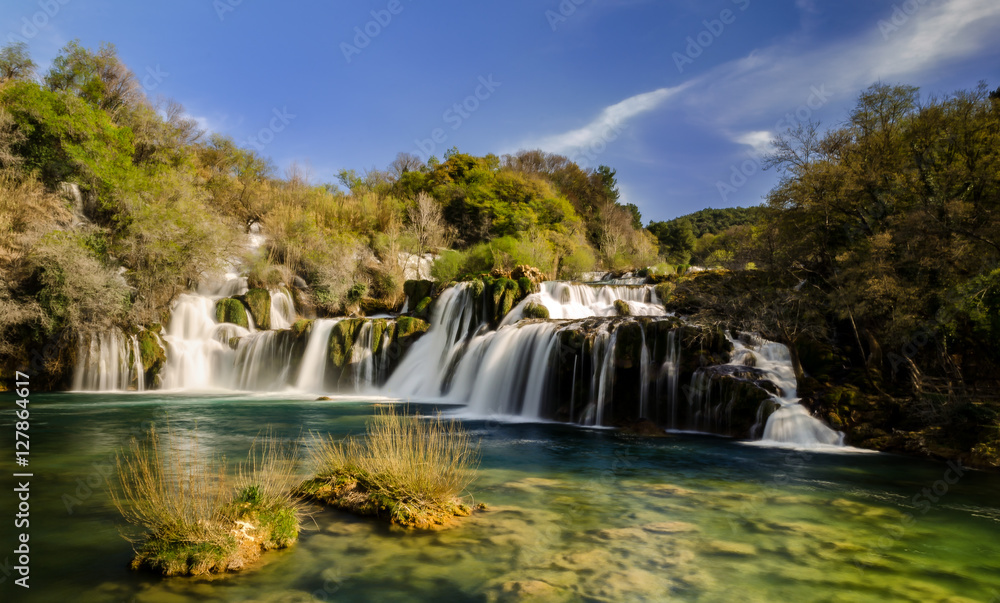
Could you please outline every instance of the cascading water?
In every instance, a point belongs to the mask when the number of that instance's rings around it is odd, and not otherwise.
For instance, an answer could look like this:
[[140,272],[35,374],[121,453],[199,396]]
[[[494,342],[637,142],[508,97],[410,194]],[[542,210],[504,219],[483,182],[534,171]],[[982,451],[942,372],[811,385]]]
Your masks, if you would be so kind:
[[187,294],[180,296],[175,304],[164,338],[167,344],[167,361],[162,373],[162,384],[165,389],[204,390],[221,388],[230,389],[233,385],[235,350],[229,345],[232,338],[243,338],[250,335],[250,330],[231,324],[221,324],[215,321],[215,302],[222,297]]
[[290,292],[287,288],[281,288],[270,292],[271,305],[270,314],[270,324],[272,329],[277,330],[286,329],[290,328],[296,319],[296,314],[294,301]]
[[124,391],[132,389],[139,391],[145,390],[145,374],[142,364],[138,340],[135,335],[127,336],[118,328],[104,333],[81,335],[79,340],[77,361],[74,369],[73,391]]
[[760,444],[808,448],[843,447],[844,434],[833,430],[810,414],[797,397],[797,383],[789,349],[782,344],[755,339],[749,345],[737,340],[733,341],[735,349],[733,364],[752,364],[757,368],[767,374],[769,378],[780,390],[780,394],[773,398],[778,404],[778,408],[768,417]]
[[665,316],[666,312],[652,286],[599,286],[558,281],[542,282],[541,292],[529,295],[502,320],[501,326],[513,324],[523,319],[525,307],[532,303],[544,306],[549,312],[550,319],[578,319],[592,317],[613,317],[619,314],[614,302],[621,300],[628,304],[632,316]]
[[329,341],[333,329],[341,319],[318,319],[313,322],[312,331],[302,358],[297,379],[295,384],[297,389],[308,392],[319,393],[325,390],[326,369],[329,353]]
[[386,395],[397,397],[434,398],[441,396],[444,392],[452,363],[460,354],[471,336],[478,332],[482,326],[481,313],[477,311],[475,297],[469,283],[461,283],[443,292],[436,303],[429,331],[416,342],[390,377],[382,390]]

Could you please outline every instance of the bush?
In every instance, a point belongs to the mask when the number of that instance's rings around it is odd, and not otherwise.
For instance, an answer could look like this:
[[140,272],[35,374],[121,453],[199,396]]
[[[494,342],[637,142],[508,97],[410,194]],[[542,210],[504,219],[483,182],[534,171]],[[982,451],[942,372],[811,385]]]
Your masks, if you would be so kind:
[[36,298],[48,318],[46,332],[53,333],[67,328],[78,332],[107,330],[123,319],[130,305],[131,293],[126,283],[112,270],[101,264],[87,247],[82,236],[74,233],[54,231],[42,238],[28,257],[34,280],[38,287]]
[[317,477],[300,486],[303,493],[330,505],[364,515],[373,515],[404,526],[425,528],[446,523],[453,517],[470,515],[472,509],[463,500],[462,495],[475,478],[480,448],[457,422],[398,415],[393,408],[380,408],[368,422],[366,439],[349,438],[341,442],[328,438],[318,440],[314,460],[317,466]]
[[197,436],[186,442],[174,442],[174,435],[168,431],[166,441],[162,443],[156,431],[151,429],[144,441],[133,439],[117,458],[117,483],[111,491],[112,502],[127,522],[142,530],[141,534],[126,536],[135,546],[136,555],[131,564],[133,569],[149,569],[167,575],[195,575],[241,570],[258,558],[263,551],[291,546],[297,539],[300,524],[299,509],[290,494],[294,478],[294,457],[268,434],[256,442],[235,476],[228,473],[225,461],[207,455],[199,449]]
[[347,293],[346,298],[347,302],[351,304],[357,304],[368,294],[368,286],[364,283],[356,283],[350,287]]
[[441,283],[446,283],[454,281],[459,277],[466,262],[465,254],[459,251],[449,250],[443,252],[434,262],[431,269],[431,274],[434,279]]

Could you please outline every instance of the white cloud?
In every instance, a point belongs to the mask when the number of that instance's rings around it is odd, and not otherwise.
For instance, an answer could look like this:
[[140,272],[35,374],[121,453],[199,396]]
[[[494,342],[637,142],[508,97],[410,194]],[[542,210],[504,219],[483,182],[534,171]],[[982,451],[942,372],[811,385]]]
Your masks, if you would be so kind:
[[606,144],[616,139],[630,120],[660,107],[669,99],[690,86],[692,81],[672,88],[663,88],[633,96],[603,109],[597,117],[583,127],[570,131],[541,138],[522,144],[520,148],[538,148],[548,152],[566,154],[591,147],[602,142]]
[[762,155],[772,151],[771,142],[775,135],[770,131],[752,131],[734,136],[733,140],[738,143],[743,145],[750,146],[756,155]]

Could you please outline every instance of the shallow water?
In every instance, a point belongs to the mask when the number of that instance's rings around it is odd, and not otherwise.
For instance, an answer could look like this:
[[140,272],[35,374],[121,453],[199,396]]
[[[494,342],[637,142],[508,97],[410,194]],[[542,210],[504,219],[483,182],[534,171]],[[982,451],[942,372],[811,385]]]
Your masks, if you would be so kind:
[[[150,420],[169,423],[174,435],[196,430],[201,448],[238,461],[266,425],[289,437],[305,438],[304,432],[361,433],[372,402],[284,400],[276,397],[168,395],[157,393],[125,395],[32,395],[31,597],[25,599],[8,576],[1,586],[2,600],[79,601],[181,602],[186,601],[496,601],[510,600],[625,601],[988,601],[1000,596],[1000,476],[970,471],[949,486],[948,465],[882,454],[827,454],[767,449],[713,437],[679,434],[659,439],[636,439],[605,430],[586,430],[570,426],[465,421],[483,443],[481,474],[471,491],[491,508],[444,532],[409,532],[337,512],[317,512],[296,548],[267,555],[264,565],[255,572],[212,579],[166,579],[127,570],[132,548],[119,534],[119,520],[109,500],[105,475],[115,451]],[[0,551],[9,549],[14,537],[9,519],[0,522]],[[8,451],[4,456],[2,488],[10,493],[13,467]],[[5,411],[0,426],[9,451],[14,425]],[[12,498],[4,494],[1,513],[12,514]],[[13,408],[12,396],[0,396],[0,408]]]

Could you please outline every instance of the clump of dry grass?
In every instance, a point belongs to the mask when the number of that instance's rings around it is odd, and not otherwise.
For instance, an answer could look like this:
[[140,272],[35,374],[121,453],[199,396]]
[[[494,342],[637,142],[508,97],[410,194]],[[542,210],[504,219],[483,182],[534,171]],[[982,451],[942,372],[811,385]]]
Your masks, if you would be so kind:
[[401,525],[424,528],[444,524],[453,517],[470,515],[472,508],[462,499],[467,489],[475,479],[479,461],[479,446],[457,421],[445,421],[440,417],[425,419],[397,414],[393,408],[380,408],[368,422],[365,439],[351,438],[338,442],[329,437],[318,440],[314,454],[318,477],[304,483],[299,489],[306,495],[336,507],[366,515],[382,517]]
[[138,534],[125,535],[135,546],[136,556],[132,563],[133,569],[147,568],[166,575],[196,575],[241,570],[260,557],[263,551],[291,546],[297,540],[300,524],[300,510],[291,493],[296,479],[294,472],[294,453],[267,432],[256,440],[245,462],[239,465],[235,474],[228,472],[226,459],[205,454],[196,435],[186,438],[176,437],[168,430],[165,442],[155,430],[150,430],[145,440],[133,439],[117,458],[118,485],[112,492],[112,500],[126,521],[142,531]]

